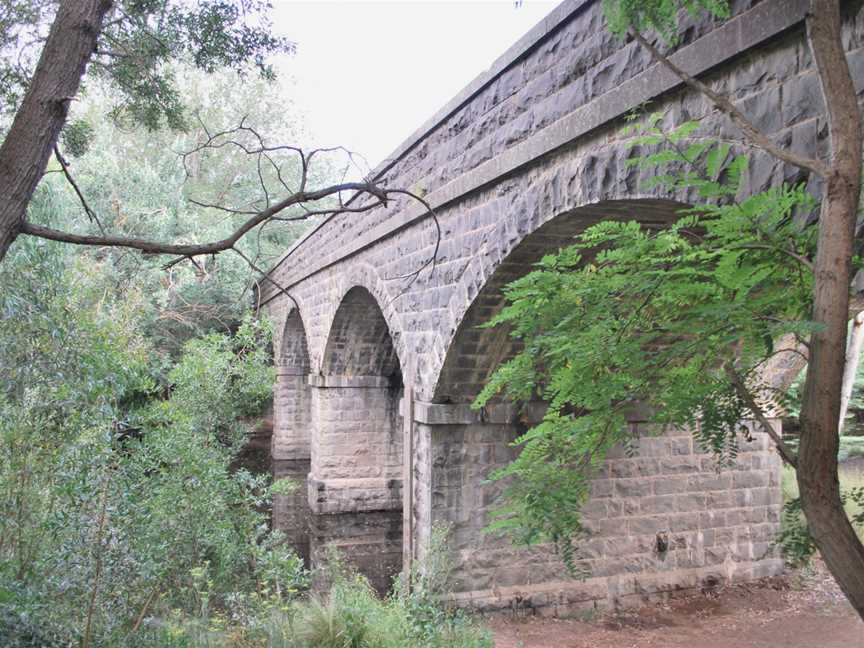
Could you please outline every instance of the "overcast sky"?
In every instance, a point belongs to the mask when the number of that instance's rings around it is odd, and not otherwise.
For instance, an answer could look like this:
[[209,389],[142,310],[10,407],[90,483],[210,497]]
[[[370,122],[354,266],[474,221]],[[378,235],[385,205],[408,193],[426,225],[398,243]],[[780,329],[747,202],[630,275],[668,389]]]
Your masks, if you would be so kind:
[[284,64],[284,69],[297,79],[299,100],[308,110],[310,125],[319,145],[342,145],[364,154],[373,167],[392,152],[407,137],[557,5],[560,0],[525,0],[518,6],[510,0],[274,0],[275,30],[297,42],[298,53]]

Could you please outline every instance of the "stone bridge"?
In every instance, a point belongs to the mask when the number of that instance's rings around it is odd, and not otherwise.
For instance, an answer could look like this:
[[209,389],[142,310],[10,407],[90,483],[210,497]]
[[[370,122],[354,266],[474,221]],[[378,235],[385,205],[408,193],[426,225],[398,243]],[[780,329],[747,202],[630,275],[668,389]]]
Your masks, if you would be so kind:
[[[542,414],[542,403],[519,413],[503,402],[478,413],[468,406],[496,365],[513,351],[503,331],[477,328],[502,306],[501,286],[526,272],[542,255],[565,245],[583,228],[602,219],[631,219],[667,225],[690,197],[662,193],[626,161],[635,155],[621,131],[626,114],[645,105],[664,113],[667,126],[698,117],[703,135],[738,136],[702,97],[687,90],[635,42],[620,42],[606,30],[599,0],[566,0],[399,147],[374,173],[381,182],[422,192],[435,209],[441,233],[436,263],[406,280],[436,253],[437,226],[420,205],[406,200],[368,213],[338,215],[318,225],[288,251],[270,275],[286,292],[265,286],[259,296],[277,324],[278,383],[275,389],[273,455],[286,474],[307,478],[308,491],[279,501],[277,513],[299,547],[315,559],[323,546],[335,542],[382,588],[391,574],[425,554],[436,523],[449,526],[449,549],[456,566],[455,599],[483,610],[524,607],[561,614],[631,603],[679,589],[776,573],[783,566],[769,546],[778,526],[780,461],[761,434],[743,447],[735,468],[719,473],[686,430],[654,434],[638,419],[630,423],[642,434],[638,456],[611,459],[598,476],[585,511],[594,534],[581,546],[587,580],[568,579],[558,556],[546,545],[523,550],[482,532],[500,489],[483,479],[514,456],[510,442]],[[730,95],[761,129],[800,151],[825,153],[821,92],[803,32],[805,0],[734,0],[734,18],[721,23],[699,19],[688,25],[673,57],[685,70]],[[747,180],[752,190],[799,178],[796,170],[754,153]],[[846,42],[855,78],[864,82],[863,19],[860,13],[847,19]],[[670,539],[665,551],[657,536]]]

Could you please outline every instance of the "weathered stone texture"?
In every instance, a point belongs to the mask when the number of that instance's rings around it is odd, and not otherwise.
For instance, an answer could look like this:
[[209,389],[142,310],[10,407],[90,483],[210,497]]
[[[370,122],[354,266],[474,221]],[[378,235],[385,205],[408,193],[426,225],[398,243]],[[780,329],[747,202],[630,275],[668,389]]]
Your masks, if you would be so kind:
[[[402,147],[376,174],[390,185],[424,190],[438,223],[407,199],[371,212],[331,217],[298,243],[271,275],[293,298],[265,285],[260,297],[276,323],[281,374],[276,389],[274,455],[289,458],[311,457],[309,501],[314,511],[336,517],[350,511],[395,511],[408,502],[415,554],[423,554],[434,522],[452,521],[464,595],[480,606],[531,605],[553,611],[620,602],[701,582],[706,578],[747,577],[778,570],[777,558],[763,556],[777,521],[779,467],[775,455],[761,445],[745,448],[734,470],[715,474],[710,458],[694,452],[691,439],[683,434],[644,438],[639,459],[618,458],[597,481],[589,508],[597,535],[585,545],[593,575],[581,590],[560,579],[561,565],[546,547],[519,551],[480,534],[495,492],[479,482],[513,452],[505,443],[515,432],[513,414],[473,413],[467,407],[497,364],[517,350],[505,331],[477,328],[502,307],[501,287],[599,219],[633,219],[657,225],[669,224],[693,195],[663,192],[627,161],[641,154],[621,132],[624,113],[645,101],[662,114],[666,127],[701,118],[700,136],[738,137],[735,128],[701,96],[685,89],[634,43],[619,43],[604,30],[599,0],[568,0]],[[687,27],[676,60],[718,91],[729,93],[754,122],[778,141],[808,155],[827,155],[826,130],[818,83],[803,32],[805,0],[734,1],[734,18],[724,24],[702,19]],[[745,191],[801,179],[797,170],[753,151]],[[843,34],[856,84],[864,89],[864,11],[852,11]],[[413,395],[413,438],[410,472],[403,473],[402,422],[397,408],[404,384]],[[653,554],[657,533],[666,531],[672,540],[664,557]],[[425,265],[434,253],[437,261],[413,278],[400,278]],[[412,476],[412,488],[401,489],[404,474]],[[809,188],[818,195],[819,183],[807,178]]]
[[654,595],[777,573],[783,565],[770,545],[777,532],[780,512],[779,459],[769,448],[766,435],[758,433],[743,448],[732,466],[718,473],[715,458],[693,447],[693,435],[687,430],[668,430],[661,436],[642,436],[635,457],[614,456],[601,467],[592,485],[592,497],[583,509],[589,536],[577,542],[576,567],[587,575],[587,579],[566,578],[566,568],[552,546],[515,549],[508,541],[483,533],[500,493],[500,485],[483,483],[489,471],[505,465],[514,455],[510,442],[525,429],[510,425],[430,426],[432,448],[430,490],[432,523],[450,523],[452,545],[457,562],[456,600],[484,611],[510,609],[514,606],[545,607],[544,613],[568,614],[641,602]]
[[331,513],[364,510],[381,510],[402,509],[402,435],[401,418],[398,413],[399,392],[392,387],[380,387],[315,387],[312,394],[313,430],[312,443],[312,467],[309,483],[310,504],[316,513]]

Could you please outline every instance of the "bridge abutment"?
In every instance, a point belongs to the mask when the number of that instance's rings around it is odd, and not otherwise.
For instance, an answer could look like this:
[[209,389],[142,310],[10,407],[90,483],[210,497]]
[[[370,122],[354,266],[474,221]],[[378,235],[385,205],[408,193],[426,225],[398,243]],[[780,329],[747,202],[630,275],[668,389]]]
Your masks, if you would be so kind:
[[462,405],[431,405],[417,408],[424,420],[415,421],[415,434],[418,439],[416,500],[417,540],[421,555],[434,525],[448,529],[448,551],[454,566],[453,601],[484,612],[524,609],[562,616],[632,605],[692,588],[712,588],[722,584],[779,574],[784,564],[771,546],[778,530],[782,503],[780,462],[766,435],[754,430],[752,442],[741,439],[741,452],[730,466],[719,471],[715,457],[701,449],[690,430],[672,429],[657,430],[638,420],[630,423],[636,442],[634,456],[618,450],[598,470],[592,483],[592,496],[583,508],[587,537],[574,539],[576,568],[584,577],[571,577],[558,552],[549,544],[515,548],[509,539],[485,532],[502,491],[502,483],[487,481],[490,473],[509,464],[519,451],[511,444],[532,422],[532,414],[507,419],[507,406],[481,416]]

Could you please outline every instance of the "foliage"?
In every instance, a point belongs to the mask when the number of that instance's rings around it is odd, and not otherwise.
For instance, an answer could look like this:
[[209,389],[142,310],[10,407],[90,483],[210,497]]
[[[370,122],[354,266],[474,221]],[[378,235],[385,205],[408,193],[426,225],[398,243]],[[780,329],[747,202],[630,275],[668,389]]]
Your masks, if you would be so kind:
[[[227,69],[241,75],[253,68],[264,78],[274,78],[273,70],[267,60],[271,55],[293,51],[294,44],[273,33],[269,17],[270,3],[262,0],[201,0],[191,3],[180,0],[120,0],[107,15],[98,46],[88,70],[91,78],[106,80],[114,88],[112,114],[121,123],[141,125],[152,131],[164,126],[182,131],[189,125],[173,62],[183,61],[206,73]],[[14,112],[26,88],[40,50],[57,9],[57,3],[45,0],[9,0],[0,13],[0,41],[4,46],[0,60],[0,92],[6,113]]]
[[456,610],[448,609],[442,599],[446,593],[451,571],[445,549],[446,529],[436,528],[426,558],[412,570],[410,578],[403,574],[390,597],[384,600],[378,598],[365,579],[346,567],[336,555],[332,555],[326,571],[332,582],[327,600],[314,599],[296,604],[292,624],[295,646],[306,648],[359,648],[416,647],[430,648],[450,646],[458,648],[483,648],[491,646],[491,638],[468,617]]
[[[101,224],[93,222],[54,161],[35,194],[27,216],[31,221],[67,231],[96,235],[101,227],[121,235],[194,243],[227,236],[248,216],[196,205],[199,201],[229,208],[265,207],[256,162],[238,148],[229,146],[195,153],[184,160],[179,153],[192,150],[207,137],[205,127],[213,132],[235,126],[245,117],[247,124],[269,134],[270,141],[302,142],[308,138],[302,114],[293,101],[291,83],[248,79],[239,84],[232,73],[216,73],[210,76],[177,65],[174,72],[184,86],[186,104],[196,117],[196,126],[185,133],[132,131],[104,118],[114,100],[109,85],[91,83],[83,101],[75,103],[72,125],[64,136],[62,149],[74,178]],[[140,325],[157,352],[176,357],[187,339],[214,331],[226,333],[235,330],[245,309],[249,307],[249,286],[260,278],[239,255],[228,253],[215,258],[203,257],[164,269],[165,259],[144,256],[121,249],[77,249],[64,255],[85,255],[120,291],[129,284],[141,287]],[[269,267],[309,223],[274,222],[236,246],[260,268]],[[273,154],[284,182],[295,183],[299,173],[295,158]],[[309,181],[324,181],[330,169],[325,162]],[[274,167],[261,171],[272,187],[276,184]],[[285,110],[296,114],[286,120]]]
[[543,258],[535,271],[505,287],[506,306],[490,325],[507,325],[523,350],[497,370],[474,404],[480,407],[500,392],[514,401],[545,400],[550,404],[543,420],[516,441],[523,448],[517,459],[492,477],[507,480],[506,499],[491,529],[508,532],[523,543],[550,539],[568,548],[571,538],[582,530],[579,511],[588,494],[590,477],[612,446],[635,444],[627,423],[629,413],[640,404],[650,424],[684,426],[694,430],[702,446],[715,454],[721,465],[734,461],[739,443],[738,424],[749,412],[746,393],[759,393],[758,368],[773,352],[772,340],[788,333],[804,335],[814,328],[807,320],[813,279],[806,259],[814,254],[813,228],[801,229],[792,216],[815,205],[803,187],[784,185],[759,194],[742,196],[742,179],[747,170],[747,158],[732,154],[729,145],[694,137],[698,124],[689,122],[666,134],[659,126],[660,116],[652,116],[644,126],[637,126],[633,143],[648,151],[631,162],[655,173],[654,182],[679,194],[686,192],[701,206],[681,211],[679,220],[666,229],[643,227],[638,222],[607,220],[585,230],[570,247]]
[[623,37],[631,27],[641,31],[654,30],[667,41],[673,43],[677,42],[679,31],[679,18],[683,10],[693,17],[703,12],[718,18],[726,18],[730,15],[729,0],[604,0],[603,5],[608,27],[612,33]]
[[444,550],[445,530],[435,528],[431,546],[426,558],[412,570],[412,588],[407,588],[404,574],[391,595],[383,599],[378,597],[365,578],[349,567],[335,550],[331,550],[319,574],[329,584],[325,592],[281,606],[260,606],[249,616],[204,624],[194,618],[175,616],[161,626],[152,628],[152,642],[160,647],[207,648],[246,646],[283,648],[491,648],[491,636],[464,613],[449,609],[443,599],[450,575]]
[[[782,483],[784,503],[781,515],[781,529],[774,545],[780,549],[787,562],[794,567],[807,566],[816,553],[817,548],[810,532],[803,512],[794,470],[789,467],[784,467]],[[864,537],[864,475],[859,468],[849,468],[841,466],[838,472],[841,489],[841,496],[848,518],[858,532],[859,537]]]
[[270,331],[267,324],[246,320],[232,337],[213,334],[187,343],[178,364],[166,373],[137,324],[145,303],[139,286],[127,286],[122,298],[115,292],[111,276],[86,256],[74,257],[46,242],[24,241],[0,268],[0,362],[3,378],[0,391],[0,637],[4,646],[62,646],[79,643],[89,629],[94,644],[130,645],[151,631],[150,620],[174,610],[183,615],[214,616],[218,609],[241,615],[251,608],[285,604],[304,588],[308,577],[299,558],[285,547],[283,536],[267,532],[264,510],[270,492],[265,478],[230,469],[250,418],[266,405],[274,376],[267,360]]

